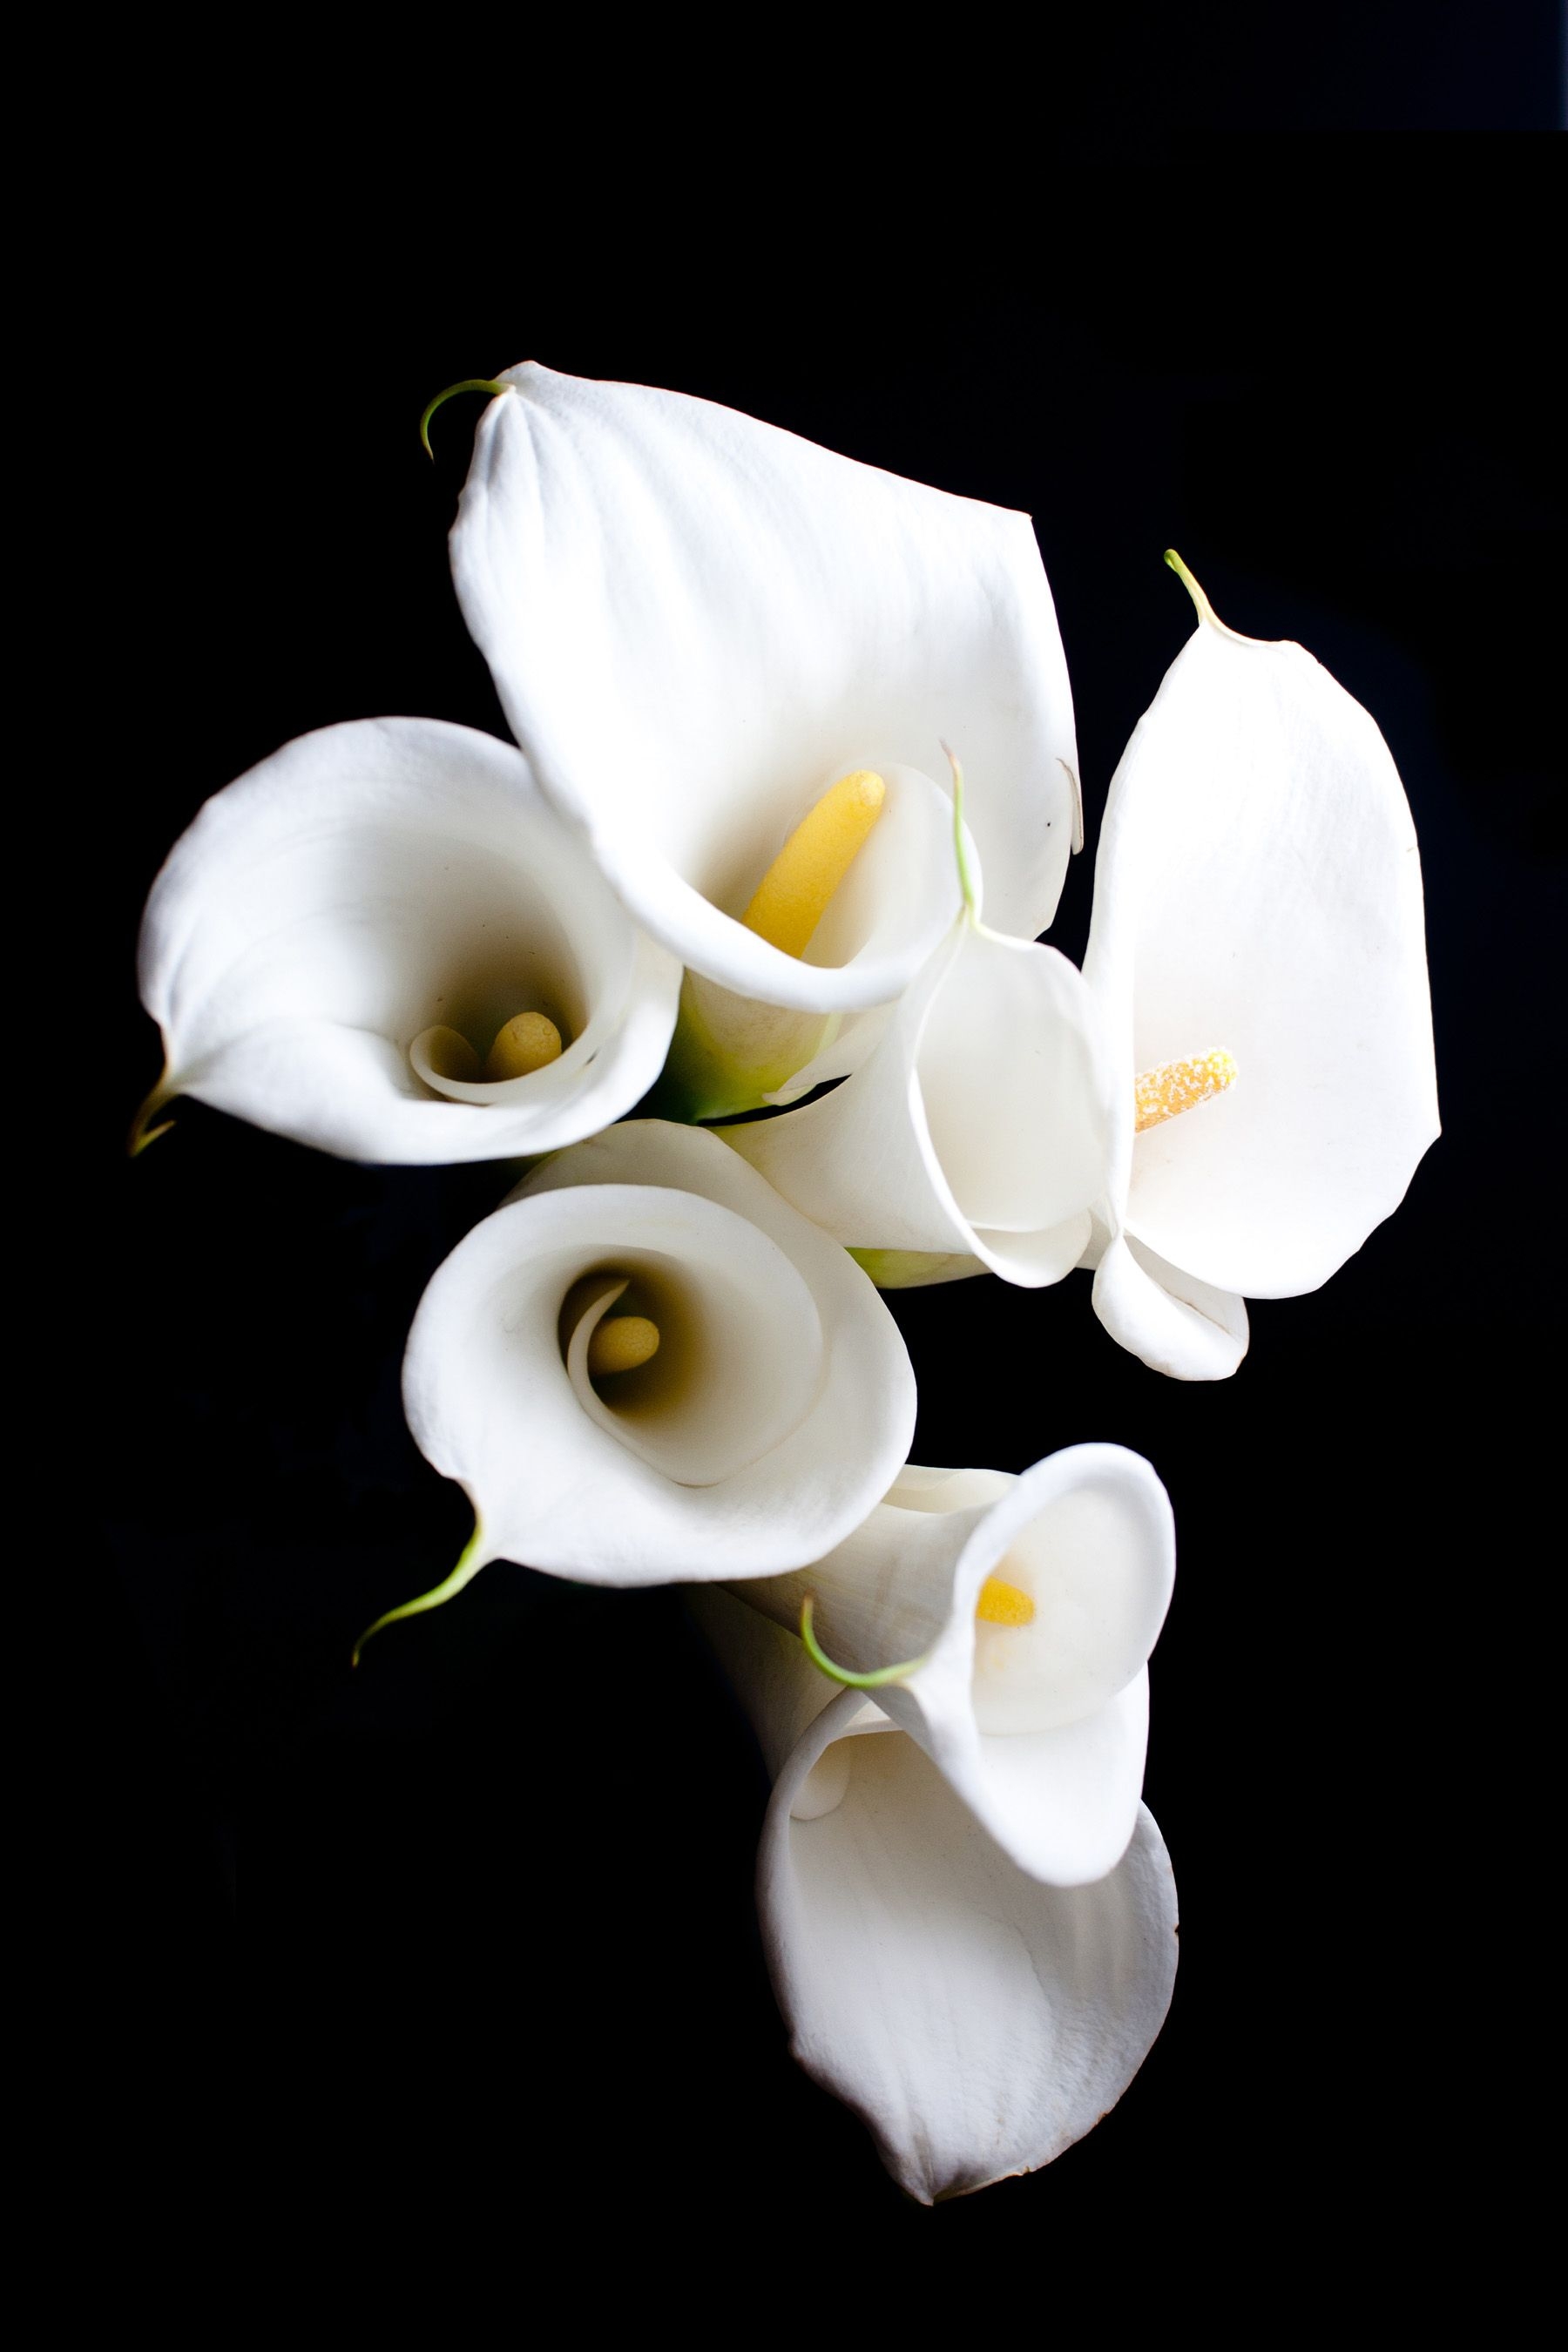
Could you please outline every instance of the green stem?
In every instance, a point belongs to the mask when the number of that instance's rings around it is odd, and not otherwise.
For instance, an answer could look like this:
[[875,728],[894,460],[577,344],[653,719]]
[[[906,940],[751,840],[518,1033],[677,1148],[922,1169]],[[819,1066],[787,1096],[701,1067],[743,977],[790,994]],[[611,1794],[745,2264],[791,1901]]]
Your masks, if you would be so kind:
[[830,1679],[853,1688],[870,1689],[905,1679],[925,1663],[925,1655],[867,1673],[858,1673],[842,1667],[829,1658],[817,1643],[813,1628],[814,1599],[808,1594],[803,1598],[800,1622],[800,1638],[814,1664]]
[[449,385],[432,398],[421,416],[419,427],[420,437],[427,456],[434,457],[428,429],[431,420],[437,409],[452,397],[464,392],[481,392],[493,395],[500,395],[511,391],[511,385],[505,382],[482,379],[466,379]]
[[172,1129],[175,1122],[171,1118],[155,1127],[147,1124],[166,1103],[175,1098],[178,1088],[169,1084],[167,1071],[142,1103],[132,1122],[127,1142],[128,1155],[133,1159],[140,1155],[149,1145]]
[[1200,620],[1221,635],[1241,644],[1254,643],[1230,628],[1218,619],[1205,593],[1174,549],[1164,550],[1163,561],[1181,581],[1190,595]]
[[453,1570],[443,1581],[430,1591],[382,1614],[362,1635],[353,1649],[351,1664],[357,1667],[363,1647],[375,1633],[395,1622],[441,1606],[460,1592],[486,1563],[489,1557],[481,1549],[482,1528],[477,1517],[474,1531]]
[[953,841],[955,859],[964,906],[971,918],[977,919],[980,911],[979,893],[970,866],[965,840],[964,815],[964,780],[961,762],[950,746],[942,740],[942,747],[950,762],[953,779]]

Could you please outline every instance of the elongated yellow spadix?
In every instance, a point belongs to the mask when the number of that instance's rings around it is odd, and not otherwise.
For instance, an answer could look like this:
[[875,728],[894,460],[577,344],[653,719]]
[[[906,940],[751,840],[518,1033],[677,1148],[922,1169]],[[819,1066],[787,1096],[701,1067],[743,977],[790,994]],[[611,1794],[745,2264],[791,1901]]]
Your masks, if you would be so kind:
[[636,1370],[651,1360],[659,1348],[660,1335],[657,1325],[648,1318],[634,1315],[606,1317],[595,1328],[589,1339],[586,1360],[589,1376],[598,1378]]
[[883,779],[873,772],[860,771],[846,775],[831,786],[790,836],[768,869],[742,918],[745,925],[766,941],[794,957],[803,954],[835,894],[878,820],[887,791]]

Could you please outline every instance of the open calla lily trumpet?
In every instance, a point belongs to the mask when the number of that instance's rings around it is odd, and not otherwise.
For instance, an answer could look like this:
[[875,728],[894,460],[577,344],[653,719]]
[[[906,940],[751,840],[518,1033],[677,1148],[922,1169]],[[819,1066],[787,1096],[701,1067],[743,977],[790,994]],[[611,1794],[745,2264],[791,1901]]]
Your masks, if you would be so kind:
[[637,931],[577,840],[542,802],[517,750],[485,735],[435,721],[393,719],[333,726],[294,741],[211,799],[174,850],[150,894],[141,940],[142,1000],[163,1031],[167,1066],[138,1128],[174,1096],[188,1095],[331,1153],[378,1162],[442,1162],[533,1155],[577,1140],[623,1115],[658,1076],[674,1025],[679,971],[668,954]]
[[[482,416],[451,545],[458,593],[512,726],[553,806],[577,827],[637,919],[703,980],[741,999],[823,1016],[891,1003],[942,936],[955,906],[938,739],[960,744],[977,778],[970,819],[994,881],[993,917],[1006,930],[1032,939],[1053,915],[1076,827],[1071,699],[1054,610],[1028,518],[901,479],[712,404],[646,387],[582,381],[531,363],[509,370]],[[859,776],[876,779],[879,808],[840,884],[804,927],[755,902],[763,875],[826,793]],[[796,1067],[818,1050],[819,1029],[746,1044],[758,1070]]]
[[901,1337],[868,1276],[711,1136],[655,1121],[636,1121],[554,1157],[459,1244],[432,1279],[411,1329],[404,1375],[408,1424],[426,1458],[469,1494],[479,1528],[457,1576],[395,1617],[448,1597],[488,1560],[503,1558],[599,1584],[636,1585],[771,1573],[823,1551],[860,1522],[898,1469],[914,1424],[915,1384]]
[[1057,1885],[1089,1883],[1113,1868],[1131,1835],[1142,1779],[1149,1711],[1147,1662],[1169,1605],[1174,1571],[1173,1524],[1164,1488],[1142,1457],[1117,1446],[1086,1444],[1047,1457],[1020,1476],[986,1470],[937,1471],[909,1465],[868,1519],[831,1554],[803,1571],[746,1585],[744,1599],[784,1625],[797,1628],[807,1602],[810,1643],[832,1671],[871,1690],[879,1707],[925,1749],[949,1782],[1021,1870]]
[[758,1902],[764,1948],[795,2057],[812,2076],[863,2116],[889,2169],[907,2192],[925,2204],[1047,2164],[1095,2126],[1120,2096],[1151,2049],[1169,2008],[1177,1961],[1175,1889],[1169,1859],[1152,1815],[1139,1805],[1115,1865],[1091,1885],[1041,1885],[988,1834],[921,1746],[857,1690],[833,1694],[797,1641],[732,1595],[703,1593],[698,1612],[753,1720],[774,1785],[758,1855]]
[[1368,713],[1299,645],[1249,640],[1223,626],[1191,580],[1200,620],[1129,744],[1110,788],[1096,867],[1093,919],[1083,974],[1100,1002],[1115,1072],[1110,1181],[1094,1288],[1095,1308],[1115,1338],[1155,1368],[1185,1379],[1218,1379],[1234,1370],[1247,1346],[1246,1297],[1286,1297],[1319,1287],[1396,1206],[1438,1129],[1419,862],[1410,812],[1387,745]]

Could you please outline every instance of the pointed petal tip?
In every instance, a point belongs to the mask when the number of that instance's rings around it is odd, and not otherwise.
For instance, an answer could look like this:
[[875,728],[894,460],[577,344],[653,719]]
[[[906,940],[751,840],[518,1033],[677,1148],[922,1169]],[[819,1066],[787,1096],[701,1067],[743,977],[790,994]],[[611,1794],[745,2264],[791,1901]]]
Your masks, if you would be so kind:
[[451,397],[465,392],[484,392],[495,397],[510,392],[512,388],[509,383],[500,380],[479,379],[466,379],[449,385],[434,396],[424,410],[419,422],[419,437],[426,455],[434,461],[434,453],[429,436],[429,425],[436,412]]
[[435,1587],[418,1596],[383,1613],[360,1636],[351,1655],[351,1668],[357,1668],[364,1647],[376,1633],[395,1622],[439,1607],[458,1595],[488,1562],[489,1556],[481,1550],[483,1529],[477,1518],[473,1532],[452,1571]]
[[144,1098],[134,1116],[127,1139],[127,1156],[133,1160],[163,1135],[170,1131],[176,1122],[173,1119],[164,1120],[153,1128],[148,1124],[164,1106],[175,1098],[179,1088],[168,1081],[167,1071]]

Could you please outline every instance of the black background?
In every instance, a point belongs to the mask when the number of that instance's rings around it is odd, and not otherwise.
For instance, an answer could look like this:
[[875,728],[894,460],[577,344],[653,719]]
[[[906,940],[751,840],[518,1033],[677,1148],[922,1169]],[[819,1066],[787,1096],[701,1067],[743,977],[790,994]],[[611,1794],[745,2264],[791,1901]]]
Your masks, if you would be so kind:
[[[1544,1673],[1529,1593],[1546,1564],[1520,1515],[1533,1363],[1558,1315],[1542,1270],[1558,1024],[1550,890],[1563,635],[1551,334],[1561,218],[1556,147],[1545,139],[1174,136],[1144,56],[1140,120],[1025,149],[963,118],[876,171],[833,142],[673,168],[584,132],[576,179],[488,149],[449,179],[374,125],[348,178],[308,109],[242,160],[152,157],[102,225],[93,322],[114,365],[78,413],[97,512],[90,643],[108,643],[106,782],[94,821],[92,1184],[99,1436],[74,1473],[97,1518],[61,1748],[89,1757],[69,1851],[89,1922],[75,1952],[95,2055],[75,2096],[111,2203],[151,2196],[153,2263],[225,2219],[262,2233],[236,2278],[258,2289],[274,2249],[324,2236],[349,2276],[421,2265],[562,2264],[595,2296],[625,2268],[658,2295],[700,2299],[707,2263],[763,2242],[808,2306],[814,2276],[984,2283],[1019,2248],[1131,2256],[1228,2295],[1238,2246],[1307,2282],[1358,2250],[1397,2262],[1388,2183],[1436,2194],[1509,2074],[1471,2010],[1531,1976],[1509,1690]],[[1194,623],[1160,550],[1177,545],[1231,625],[1304,642],[1376,716],[1405,779],[1423,848],[1444,1133],[1398,1213],[1320,1295],[1255,1307],[1251,1352],[1228,1384],[1164,1383],[1100,1332],[1081,1276],[1041,1295],[982,1281],[894,1298],[921,1384],[916,1458],[1017,1467],[1068,1442],[1113,1438],[1148,1454],[1174,1499],[1181,1569],[1155,1668],[1148,1788],[1183,1893],[1183,1965],[1168,2027],[1115,2114],[1046,2173],[924,2214],[885,2180],[863,2128],[792,2068],[755,1942],[750,1874],[765,1788],[743,1725],[670,1592],[599,1593],[497,1565],[454,1607],[389,1633],[350,1675],[355,1633],[452,1563],[469,1519],[407,1439],[397,1399],[401,1341],[428,1276],[499,1192],[498,1172],[347,1167],[195,1107],[134,1166],[121,1134],[160,1058],[132,982],[138,909],[163,855],[207,793],[307,728],[392,711],[506,730],[444,568],[475,404],[443,411],[427,462],[415,424],[436,388],[529,357],[715,397],[890,469],[1034,512],[1073,676],[1090,834],[1051,938],[1082,953],[1097,819],[1119,751]],[[1274,82],[1283,123],[1547,126],[1552,44],[1521,11],[1516,72],[1487,43],[1318,63],[1310,104]],[[1256,121],[1248,94],[1191,70],[1196,131]],[[93,431],[107,414],[123,462],[95,474]]]

